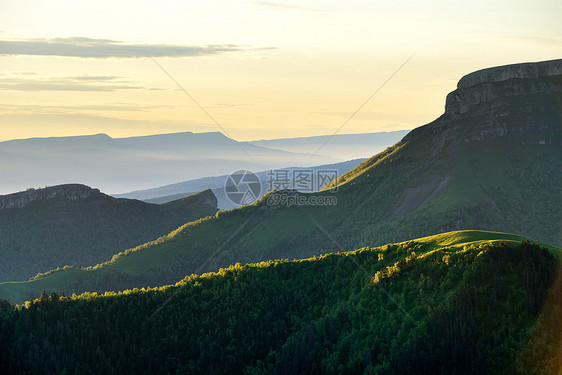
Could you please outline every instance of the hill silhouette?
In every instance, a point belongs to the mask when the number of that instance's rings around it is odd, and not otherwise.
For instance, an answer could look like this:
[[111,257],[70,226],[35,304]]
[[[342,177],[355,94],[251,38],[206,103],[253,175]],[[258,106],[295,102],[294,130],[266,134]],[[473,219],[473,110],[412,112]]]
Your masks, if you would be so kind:
[[136,200],[116,199],[83,185],[71,184],[31,190],[0,197],[0,280],[7,281],[26,280],[40,272],[67,265],[80,266],[94,265],[107,260],[118,251],[139,245],[168,233],[184,223],[210,215],[214,215],[217,210],[217,202],[212,192],[209,190],[162,205],[149,204]]

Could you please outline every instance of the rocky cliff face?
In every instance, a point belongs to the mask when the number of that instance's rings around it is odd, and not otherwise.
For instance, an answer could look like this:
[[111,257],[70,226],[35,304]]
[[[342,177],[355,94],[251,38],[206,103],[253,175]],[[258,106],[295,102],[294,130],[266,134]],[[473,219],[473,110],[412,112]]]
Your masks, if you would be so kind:
[[[463,135],[463,141],[477,141],[505,135],[544,132],[559,133],[562,123],[562,59],[535,63],[525,63],[489,68],[468,74],[459,81],[456,90],[448,94],[444,114],[432,123],[413,130],[402,141],[408,141],[432,134],[446,137],[440,142],[445,142],[453,140],[447,134]],[[549,136],[535,141],[553,144],[562,144],[559,136]]]
[[101,194],[98,189],[93,189],[87,186],[78,184],[69,184],[65,185],[62,185],[40,189],[29,190],[22,192],[1,196],[0,197],[0,209],[17,208],[25,206],[33,201],[48,200],[56,198],[60,198],[71,201],[83,200],[93,195]]
[[463,89],[468,88],[483,83],[490,83],[506,81],[510,79],[534,79],[562,75],[562,59],[554,60],[533,63],[523,63],[494,67],[481,70],[466,75],[458,82],[457,89]]
[[198,198],[201,203],[205,204],[214,209],[218,209],[218,202],[217,198],[211,189],[207,189],[198,193]]

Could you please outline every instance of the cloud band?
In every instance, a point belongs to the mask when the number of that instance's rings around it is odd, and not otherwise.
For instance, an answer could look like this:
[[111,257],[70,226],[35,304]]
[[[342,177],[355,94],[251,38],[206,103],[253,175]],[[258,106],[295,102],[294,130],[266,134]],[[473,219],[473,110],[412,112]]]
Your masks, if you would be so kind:
[[0,55],[25,55],[79,57],[86,58],[132,58],[155,57],[174,57],[201,56],[246,51],[250,49],[231,44],[198,46],[153,44],[129,44],[113,40],[73,37],[71,38],[37,39],[19,40],[0,40]]

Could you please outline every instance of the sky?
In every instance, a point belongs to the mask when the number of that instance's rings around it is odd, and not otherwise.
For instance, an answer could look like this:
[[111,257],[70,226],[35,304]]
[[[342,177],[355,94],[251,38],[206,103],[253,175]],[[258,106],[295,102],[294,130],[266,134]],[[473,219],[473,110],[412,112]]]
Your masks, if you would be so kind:
[[411,129],[431,121],[443,113],[446,94],[455,89],[457,81],[468,72],[497,65],[562,58],[562,1],[400,1],[220,1],[212,0],[108,1],[0,0],[0,140],[105,133],[113,137],[122,137],[188,131],[199,132],[220,131],[237,140],[254,140],[332,134],[362,133]]

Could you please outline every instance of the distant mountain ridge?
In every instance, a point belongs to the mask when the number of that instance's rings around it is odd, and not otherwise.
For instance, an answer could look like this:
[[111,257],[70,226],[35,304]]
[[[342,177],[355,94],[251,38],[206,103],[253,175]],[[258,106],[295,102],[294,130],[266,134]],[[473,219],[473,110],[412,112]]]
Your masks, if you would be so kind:
[[[197,223],[188,224],[158,241],[127,251],[94,269],[75,269],[59,272],[24,283],[0,284],[0,298],[23,299],[39,295],[44,290],[53,291],[118,290],[149,285],[154,286],[174,283],[186,275],[211,271],[237,263],[258,262],[271,259],[292,259],[401,241],[449,231],[475,229],[521,234],[556,246],[562,245],[562,149],[560,142],[562,131],[562,75],[515,78],[481,83],[453,91],[449,96],[445,113],[433,122],[414,130],[393,146],[365,161],[320,192],[308,194],[290,192],[291,198],[299,197],[309,202],[337,202],[337,204],[278,204],[268,195],[253,205],[225,212]],[[497,77],[509,77],[520,68],[508,66],[487,74]],[[562,60],[549,61],[547,71],[556,71]],[[337,192],[329,190],[337,184]]]
[[74,181],[101,188],[105,192],[129,191],[152,187],[156,182],[160,185],[209,176],[229,174],[239,169],[260,170],[285,167],[293,165],[306,166],[332,163],[342,161],[334,157],[290,152],[263,147],[233,140],[218,132],[199,133],[183,132],[179,133],[123,138],[112,138],[105,134],[86,136],[23,139],[0,142],[0,173],[3,177],[0,193],[8,193],[33,187],[59,185]]

